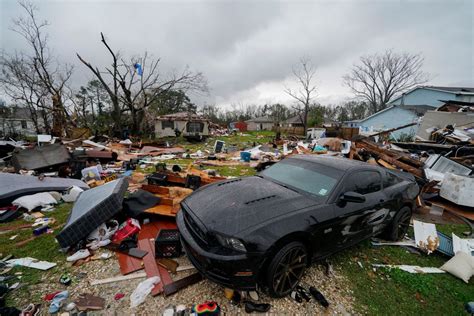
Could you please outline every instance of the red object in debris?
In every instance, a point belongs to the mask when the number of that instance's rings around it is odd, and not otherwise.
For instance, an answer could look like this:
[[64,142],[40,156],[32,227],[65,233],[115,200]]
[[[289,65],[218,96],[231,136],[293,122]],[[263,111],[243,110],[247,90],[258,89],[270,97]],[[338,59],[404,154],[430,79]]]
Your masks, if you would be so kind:
[[57,294],[61,292],[62,291],[58,291],[48,294],[46,294],[43,299],[46,301],[51,301]]
[[139,222],[135,219],[129,219],[121,225],[118,230],[113,236],[112,240],[114,243],[118,243],[124,239],[133,235],[139,232],[141,228],[140,227]]
[[237,122],[234,124],[235,128],[236,128],[240,130],[240,132],[244,132],[247,131],[247,123],[243,122]]
[[119,300],[125,296],[125,294],[121,293],[117,293],[114,297],[115,300]]

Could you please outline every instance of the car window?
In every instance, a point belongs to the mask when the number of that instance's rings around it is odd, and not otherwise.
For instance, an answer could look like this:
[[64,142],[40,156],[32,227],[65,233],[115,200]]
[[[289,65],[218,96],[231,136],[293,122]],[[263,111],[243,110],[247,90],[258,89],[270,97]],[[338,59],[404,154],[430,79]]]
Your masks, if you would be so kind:
[[337,178],[331,176],[307,167],[303,163],[299,165],[293,163],[282,162],[275,164],[261,173],[266,177],[270,177],[278,182],[307,192],[314,195],[322,197],[327,197],[338,182]]
[[394,185],[402,181],[399,178],[393,174],[389,172],[386,172],[386,174],[383,180],[383,187],[386,188]]
[[379,173],[375,171],[360,171],[352,174],[346,183],[345,188],[345,192],[351,191],[356,192],[360,194],[367,194],[375,192],[381,190],[381,178]]

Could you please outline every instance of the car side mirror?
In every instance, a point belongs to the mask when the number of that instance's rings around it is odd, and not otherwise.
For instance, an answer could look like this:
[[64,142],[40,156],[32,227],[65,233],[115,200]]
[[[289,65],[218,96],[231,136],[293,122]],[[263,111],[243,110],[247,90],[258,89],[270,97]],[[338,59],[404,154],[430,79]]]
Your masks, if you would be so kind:
[[347,202],[362,203],[366,201],[365,196],[359,193],[351,191],[347,192],[345,192],[340,198],[341,201]]

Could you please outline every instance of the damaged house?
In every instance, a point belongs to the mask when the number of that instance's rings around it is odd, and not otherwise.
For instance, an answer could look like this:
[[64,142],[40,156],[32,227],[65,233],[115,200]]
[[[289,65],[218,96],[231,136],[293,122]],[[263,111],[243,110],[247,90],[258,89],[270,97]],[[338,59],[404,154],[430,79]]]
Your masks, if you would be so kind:
[[[35,126],[35,122],[32,118],[30,110],[26,107],[13,106],[9,107],[4,106],[0,106],[0,137],[13,136],[13,137],[22,136],[33,136],[37,135],[37,130]],[[37,121],[38,126],[41,130],[44,126],[43,119],[38,116]]]
[[[474,88],[456,87],[424,86],[418,86],[396,98],[389,102],[387,108],[376,113],[364,119],[360,120],[346,121],[344,125],[350,127],[359,127],[362,134],[371,134],[405,125],[412,123],[418,123],[427,111],[433,111],[444,104],[443,100],[449,100],[467,102],[472,102],[474,99]],[[393,138],[398,139],[404,135],[414,136],[418,130],[418,126],[415,124],[391,133]]]
[[187,138],[194,138],[196,137],[200,138],[209,136],[209,122],[207,118],[190,112],[181,112],[177,113],[159,116],[155,124],[155,135],[157,138],[164,137],[172,137],[181,135]]

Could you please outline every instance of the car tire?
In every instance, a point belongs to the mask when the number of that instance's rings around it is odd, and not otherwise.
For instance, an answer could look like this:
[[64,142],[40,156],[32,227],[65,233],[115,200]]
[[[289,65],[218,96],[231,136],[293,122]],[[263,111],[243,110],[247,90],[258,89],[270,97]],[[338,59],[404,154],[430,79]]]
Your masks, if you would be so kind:
[[409,207],[405,206],[400,209],[397,213],[392,221],[387,228],[384,235],[386,240],[395,241],[399,241],[404,237],[408,230],[412,213]]
[[305,246],[300,242],[295,241],[287,244],[280,249],[269,263],[266,274],[266,283],[270,296],[277,298],[289,295],[299,282],[304,273],[305,270],[308,263],[308,252]]

